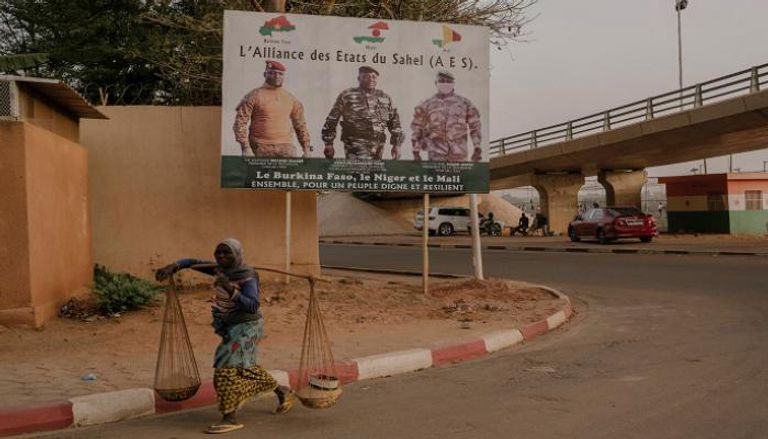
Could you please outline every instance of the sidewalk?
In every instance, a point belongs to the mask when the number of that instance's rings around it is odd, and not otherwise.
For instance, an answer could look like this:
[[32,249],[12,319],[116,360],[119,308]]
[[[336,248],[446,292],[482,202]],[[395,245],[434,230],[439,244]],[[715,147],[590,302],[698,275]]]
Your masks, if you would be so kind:
[[[623,240],[601,245],[595,241],[572,242],[566,237],[508,237],[482,237],[481,242],[483,247],[489,250],[529,251],[550,251],[604,253],[678,254],[697,254],[714,256],[721,255],[768,256],[768,236],[762,237],[756,236],[706,235],[661,235],[649,243],[641,243],[636,240]],[[333,237],[323,237],[319,242],[329,244],[383,245],[402,246],[422,246],[422,236],[417,234],[407,235],[388,235]],[[471,237],[467,234],[458,234],[453,236],[441,237],[429,236],[429,247],[460,248],[471,248]]]
[[[570,301],[555,291],[533,285],[504,280],[479,281],[464,279],[433,281],[430,297],[422,295],[418,277],[364,274],[325,269],[324,276],[333,281],[318,290],[342,381],[347,382],[411,371],[478,357],[535,337],[564,323],[572,313]],[[172,404],[156,399],[151,389],[161,326],[162,307],[131,313],[117,319],[99,319],[87,322],[60,319],[53,321],[41,331],[0,328],[0,435],[64,428],[73,425],[89,425],[145,415],[215,404],[215,394],[210,383],[212,372],[210,362],[218,340],[209,326],[208,290],[184,292],[180,297],[204,385],[190,401]],[[260,346],[261,363],[283,384],[293,383],[298,367],[307,297],[304,285],[293,284],[287,291],[282,285],[264,284],[262,297],[266,336]],[[96,379],[85,379],[91,373]]]

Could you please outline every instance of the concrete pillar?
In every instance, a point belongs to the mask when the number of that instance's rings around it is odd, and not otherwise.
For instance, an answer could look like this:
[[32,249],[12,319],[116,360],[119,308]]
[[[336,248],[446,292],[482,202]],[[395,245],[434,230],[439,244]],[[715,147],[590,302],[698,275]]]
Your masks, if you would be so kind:
[[579,189],[584,185],[584,176],[581,174],[564,174],[562,175],[535,175],[532,179],[532,185],[538,190],[541,200],[542,212],[549,220],[549,228],[553,233],[563,235],[567,233],[568,224],[578,214],[577,196]]
[[614,206],[632,206],[642,209],[641,190],[647,179],[647,172],[644,170],[636,171],[601,171],[598,175],[598,180],[604,187],[606,191],[606,204]]

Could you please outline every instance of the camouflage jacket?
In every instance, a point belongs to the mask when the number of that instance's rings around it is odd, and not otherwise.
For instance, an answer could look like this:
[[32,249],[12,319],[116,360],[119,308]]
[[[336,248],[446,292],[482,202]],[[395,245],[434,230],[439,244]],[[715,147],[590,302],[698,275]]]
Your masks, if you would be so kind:
[[425,151],[445,156],[468,155],[467,146],[467,137],[468,131],[474,148],[481,148],[481,122],[479,112],[469,99],[452,93],[444,96],[437,94],[419,104],[415,109],[414,117],[411,124],[413,152]]
[[340,121],[342,127],[341,140],[346,143],[361,139],[384,145],[386,138],[385,129],[390,132],[390,143],[394,146],[400,146],[404,139],[398,113],[390,97],[382,91],[377,89],[367,93],[360,88],[351,88],[344,91],[339,95],[328,116],[322,130],[322,138],[325,144],[332,144],[336,136],[337,126]]

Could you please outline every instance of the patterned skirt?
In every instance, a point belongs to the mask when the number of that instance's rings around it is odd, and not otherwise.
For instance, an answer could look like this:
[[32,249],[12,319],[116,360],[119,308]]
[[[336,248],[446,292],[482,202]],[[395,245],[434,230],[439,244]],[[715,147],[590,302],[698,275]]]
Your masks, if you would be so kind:
[[214,312],[214,326],[222,339],[217,349],[214,360],[214,385],[217,395],[217,400],[220,412],[225,415],[235,412],[246,402],[260,393],[274,391],[277,386],[277,382],[267,371],[257,364],[257,344],[263,333],[263,319],[231,325],[222,325]]
[[214,375],[214,385],[216,392],[219,411],[222,415],[226,415],[235,412],[244,404],[252,398],[260,393],[274,391],[277,386],[276,380],[264,369],[260,366],[254,366],[250,368],[241,368],[237,367],[216,369]]

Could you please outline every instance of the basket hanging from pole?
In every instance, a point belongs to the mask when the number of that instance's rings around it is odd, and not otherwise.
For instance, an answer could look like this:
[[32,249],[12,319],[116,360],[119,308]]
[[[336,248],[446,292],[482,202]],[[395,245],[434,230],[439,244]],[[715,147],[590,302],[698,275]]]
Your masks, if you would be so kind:
[[323,321],[318,298],[314,286],[314,279],[310,278],[310,294],[303,340],[297,389],[296,394],[304,406],[311,408],[327,408],[335,405],[342,392],[338,375],[335,366],[329,338]]
[[166,297],[161,338],[157,360],[154,387],[155,391],[164,399],[168,401],[182,401],[191,398],[197,391],[200,386],[201,382],[193,351],[178,296],[174,277],[170,276],[170,282],[171,286],[166,293]]

